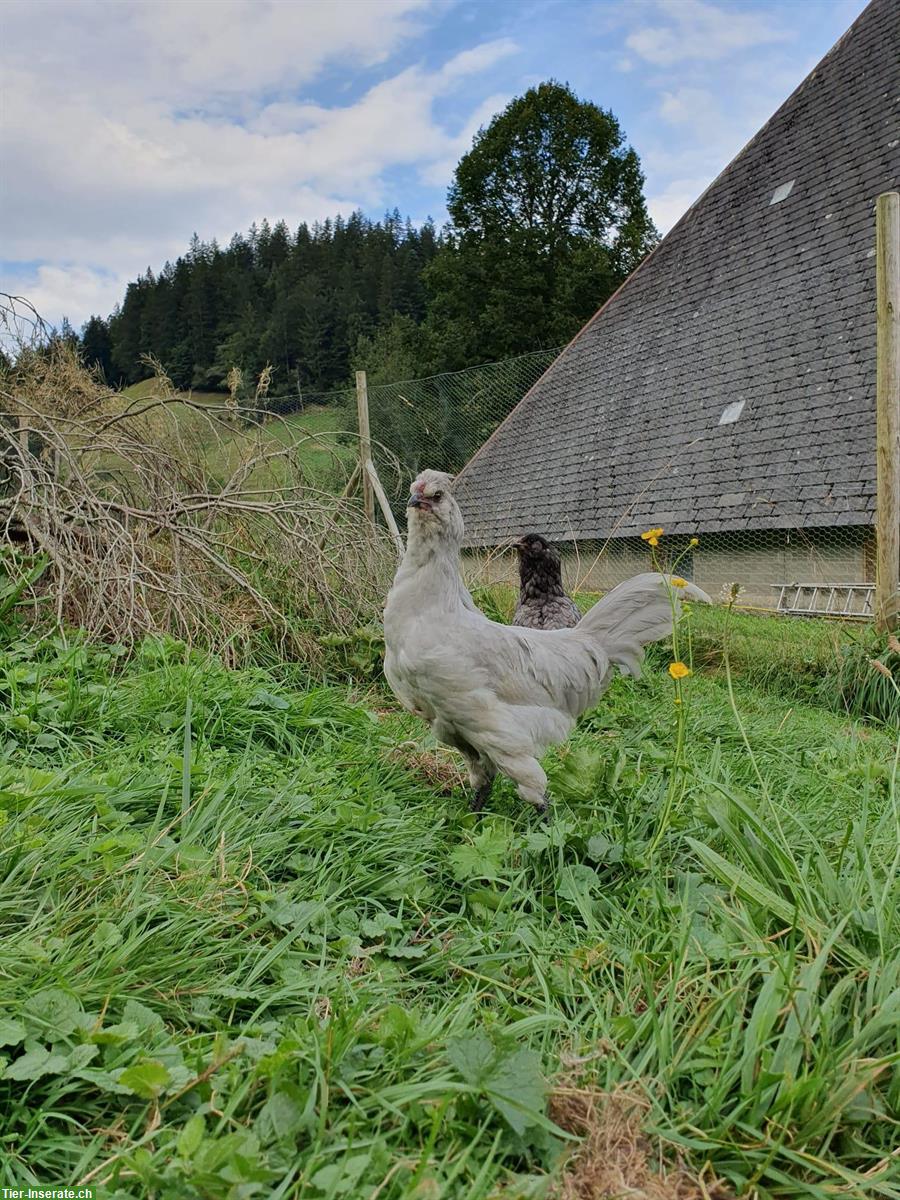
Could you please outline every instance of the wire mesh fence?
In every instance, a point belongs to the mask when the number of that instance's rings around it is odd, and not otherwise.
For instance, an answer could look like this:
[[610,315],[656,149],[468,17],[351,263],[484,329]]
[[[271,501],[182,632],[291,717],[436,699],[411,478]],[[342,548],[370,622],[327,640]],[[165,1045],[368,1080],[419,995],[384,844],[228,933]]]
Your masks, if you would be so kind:
[[[393,383],[367,385],[373,457],[392,504],[402,512],[410,479],[427,466],[455,473],[461,469],[536,382],[559,353],[557,347],[451,373]],[[355,392],[344,401],[351,414],[351,428],[355,428]]]
[[[866,620],[873,619],[874,567],[874,532],[867,527],[804,530],[797,529],[706,533],[698,528],[695,546],[687,536],[660,537],[652,559],[656,564],[698,584],[716,600],[750,610],[771,611],[793,616],[824,616]],[[647,543],[638,538],[609,537],[560,544],[564,581],[569,592],[602,593],[635,574],[650,568],[651,559]],[[514,552],[502,546],[469,554],[474,574],[480,584],[516,584],[518,567]]]
[[[395,514],[402,519],[410,480],[426,466],[457,473],[533,386],[560,352],[557,347],[461,370],[422,378],[386,383],[369,383],[367,388],[373,459]],[[314,426],[323,438],[334,443],[334,473],[345,469],[359,438],[357,390],[351,388],[325,393],[315,392],[267,398],[264,413],[288,418],[300,427]]]
[[[875,534],[872,525],[827,525],[811,528],[754,528],[751,520],[745,530],[722,532],[699,528],[673,536],[663,533],[655,550],[656,562],[697,583],[713,597],[747,610],[774,612],[793,617],[831,617],[870,622],[874,616]],[[549,349],[434,377],[367,386],[373,458],[401,529],[409,482],[424,466],[460,472],[548,368],[560,351]],[[592,539],[559,541],[567,590],[574,593],[600,593],[649,566],[649,546],[641,537],[617,537],[615,529],[599,529]],[[358,437],[356,390],[304,397],[307,414],[323,410],[320,418],[346,452],[343,470],[355,455]],[[509,539],[466,554],[466,571],[474,585],[518,586],[517,561]],[[530,528],[519,528],[517,536],[534,531]]]

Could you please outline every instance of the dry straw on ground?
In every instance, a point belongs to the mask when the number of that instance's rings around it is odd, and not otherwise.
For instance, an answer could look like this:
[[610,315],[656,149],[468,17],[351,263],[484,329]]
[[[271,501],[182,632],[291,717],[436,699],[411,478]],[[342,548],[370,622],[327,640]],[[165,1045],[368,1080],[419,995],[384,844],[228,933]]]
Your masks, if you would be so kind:
[[643,1130],[650,1103],[635,1090],[622,1088],[607,1093],[595,1087],[575,1083],[558,1087],[551,1096],[550,1117],[563,1129],[583,1139],[566,1162],[554,1194],[557,1200],[722,1200],[728,1200],[729,1194],[717,1180],[691,1172],[670,1153],[661,1154]]
[[[388,541],[372,533],[355,502],[336,498],[305,466],[303,448],[315,436],[272,426],[279,419],[228,402],[216,407],[179,397],[161,369],[151,395],[133,401],[108,388],[82,366],[73,347],[58,339],[35,338],[15,346],[14,362],[0,369],[0,539],[46,565],[31,594],[38,622],[75,625],[92,635],[128,644],[148,633],[161,632],[220,648],[237,646],[254,628],[267,627],[278,640],[314,652],[316,631],[351,629],[377,612],[395,561]],[[18,564],[6,550],[8,573]]]

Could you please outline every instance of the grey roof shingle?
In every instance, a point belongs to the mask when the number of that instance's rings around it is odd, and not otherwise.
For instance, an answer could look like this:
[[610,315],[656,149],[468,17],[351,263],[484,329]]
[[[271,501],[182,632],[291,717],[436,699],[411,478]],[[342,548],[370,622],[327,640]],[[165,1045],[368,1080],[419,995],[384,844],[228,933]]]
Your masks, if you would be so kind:
[[[459,475],[456,485],[471,545],[492,544],[532,527],[555,540],[633,535],[656,523],[670,532],[872,524],[875,502],[874,198],[900,181],[898,98],[900,90],[900,0],[873,0],[853,26],[555,362]],[[744,400],[738,420],[719,425],[724,409]],[[788,197],[772,204],[776,189],[793,180]]]

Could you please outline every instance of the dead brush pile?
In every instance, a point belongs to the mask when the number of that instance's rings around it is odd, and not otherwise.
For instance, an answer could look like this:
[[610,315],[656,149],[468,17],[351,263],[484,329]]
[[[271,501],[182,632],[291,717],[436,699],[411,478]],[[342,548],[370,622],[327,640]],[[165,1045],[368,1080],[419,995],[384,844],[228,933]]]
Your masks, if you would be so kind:
[[0,543],[5,542],[7,569],[22,576],[36,560],[44,568],[22,597],[32,603],[38,624],[78,626],[90,636],[130,645],[148,633],[164,633],[235,655],[256,630],[267,630],[288,653],[316,656],[322,633],[347,633],[377,616],[395,560],[389,541],[373,535],[356,504],[322,490],[304,469],[302,448],[312,435],[273,436],[271,423],[244,420],[232,403],[214,407],[178,397],[161,371],[151,397],[133,401],[101,384],[63,341],[20,347],[14,364],[0,371]]

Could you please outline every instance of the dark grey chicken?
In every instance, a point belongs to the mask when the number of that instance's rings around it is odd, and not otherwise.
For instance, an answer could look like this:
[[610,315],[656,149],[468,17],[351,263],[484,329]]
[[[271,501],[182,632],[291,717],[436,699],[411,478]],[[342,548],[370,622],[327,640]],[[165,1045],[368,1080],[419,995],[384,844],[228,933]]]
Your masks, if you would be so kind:
[[560,554],[541,534],[529,533],[514,544],[519,557],[520,593],[512,624],[526,628],[550,630],[575,627],[580,619],[580,612],[563,588]]

